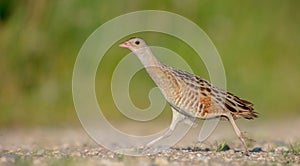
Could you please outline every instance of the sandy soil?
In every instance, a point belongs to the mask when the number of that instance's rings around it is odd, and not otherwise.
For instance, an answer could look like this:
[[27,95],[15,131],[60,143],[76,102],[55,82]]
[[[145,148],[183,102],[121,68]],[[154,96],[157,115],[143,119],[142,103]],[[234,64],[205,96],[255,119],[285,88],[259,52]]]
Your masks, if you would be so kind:
[[[242,152],[243,150],[241,143],[235,135],[229,123],[225,121],[220,123],[209,139],[202,144],[196,143],[196,140],[201,124],[191,130],[180,142],[170,149],[164,150],[156,154],[137,157],[114,153],[102,147],[94,142],[87,134],[83,128],[58,128],[4,129],[0,129],[0,165],[100,165],[191,165],[199,164],[206,165],[222,165],[226,164],[235,165],[246,165],[251,164],[258,165],[262,164],[271,165],[286,165],[284,164],[296,165],[300,165],[300,133],[298,128],[300,127],[300,119],[287,119],[284,120],[268,122],[258,121],[238,121],[239,126],[243,131],[247,131],[247,135],[256,140],[256,142],[250,144],[250,149],[254,151],[246,155]],[[154,133],[168,127],[168,122],[155,126],[124,124],[115,124],[115,127],[124,132],[132,132],[140,134],[144,132],[145,134]],[[216,153],[218,146],[225,143],[228,145],[230,149]]]

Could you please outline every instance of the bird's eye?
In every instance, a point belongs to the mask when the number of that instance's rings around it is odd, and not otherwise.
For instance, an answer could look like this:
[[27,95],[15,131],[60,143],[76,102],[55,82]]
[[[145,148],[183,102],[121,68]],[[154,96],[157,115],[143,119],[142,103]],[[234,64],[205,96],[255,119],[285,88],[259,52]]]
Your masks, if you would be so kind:
[[135,44],[138,45],[140,44],[140,41],[135,41]]

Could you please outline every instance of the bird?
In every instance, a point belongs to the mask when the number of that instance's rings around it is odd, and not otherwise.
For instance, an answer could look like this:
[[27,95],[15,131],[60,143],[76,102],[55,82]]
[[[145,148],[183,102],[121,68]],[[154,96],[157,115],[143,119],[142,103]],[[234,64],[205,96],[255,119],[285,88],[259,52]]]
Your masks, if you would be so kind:
[[153,54],[150,48],[142,38],[133,37],[119,44],[120,47],[128,49],[134,53],[140,61],[149,75],[157,86],[170,106],[172,111],[172,120],[169,128],[164,134],[148,143],[147,146],[151,146],[161,140],[171,135],[178,124],[183,121],[190,121],[191,123],[196,119],[203,119],[201,120],[219,118],[227,120],[230,122],[236,134],[242,143],[248,155],[248,147],[245,140],[252,140],[245,137],[234,121],[239,118],[253,119],[258,117],[258,113],[254,111],[254,108],[252,103],[233,94],[215,86],[208,81],[201,77],[183,70],[169,66],[159,61]]

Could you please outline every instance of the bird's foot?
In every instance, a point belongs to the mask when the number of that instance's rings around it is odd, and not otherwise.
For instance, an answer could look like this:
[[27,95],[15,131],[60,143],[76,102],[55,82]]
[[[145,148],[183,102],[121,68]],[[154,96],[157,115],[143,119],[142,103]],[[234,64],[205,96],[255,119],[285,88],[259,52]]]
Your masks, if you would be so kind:
[[[248,132],[242,132],[241,135],[241,139],[245,147],[245,155],[248,156],[249,156],[249,152],[248,148],[247,143],[249,144],[250,143],[256,142],[254,139],[246,137],[245,134],[246,133]],[[246,140],[247,142],[248,143],[245,142]]]
[[166,148],[162,148],[154,147],[145,146],[141,148],[140,147],[141,154],[148,155],[157,153]]

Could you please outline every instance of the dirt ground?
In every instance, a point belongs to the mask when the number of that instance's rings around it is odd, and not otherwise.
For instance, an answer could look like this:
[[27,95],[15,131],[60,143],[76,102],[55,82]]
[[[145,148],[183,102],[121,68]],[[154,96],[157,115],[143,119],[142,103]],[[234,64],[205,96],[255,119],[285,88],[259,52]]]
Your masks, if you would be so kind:
[[[49,165],[53,166],[58,165],[114,165],[118,166],[127,165],[140,165],[144,166],[153,165],[251,165],[300,165],[300,133],[298,128],[300,127],[300,119],[295,118],[277,121],[266,122],[260,121],[238,121],[240,128],[257,141],[250,144],[250,151],[249,155],[245,155],[241,144],[228,122],[220,122],[217,128],[204,144],[198,144],[193,141],[199,132],[199,126],[193,129],[185,136],[183,140],[170,149],[164,150],[156,154],[137,157],[114,153],[102,147],[94,142],[87,134],[83,128],[39,128],[23,129],[19,128],[9,129],[0,129],[0,165]],[[138,126],[123,125],[119,125],[120,129],[125,131],[129,128],[138,131],[143,130]],[[226,144],[229,147],[217,152],[218,146]],[[151,130],[156,131],[162,130],[161,128],[152,126]],[[167,123],[158,126],[167,127]]]

